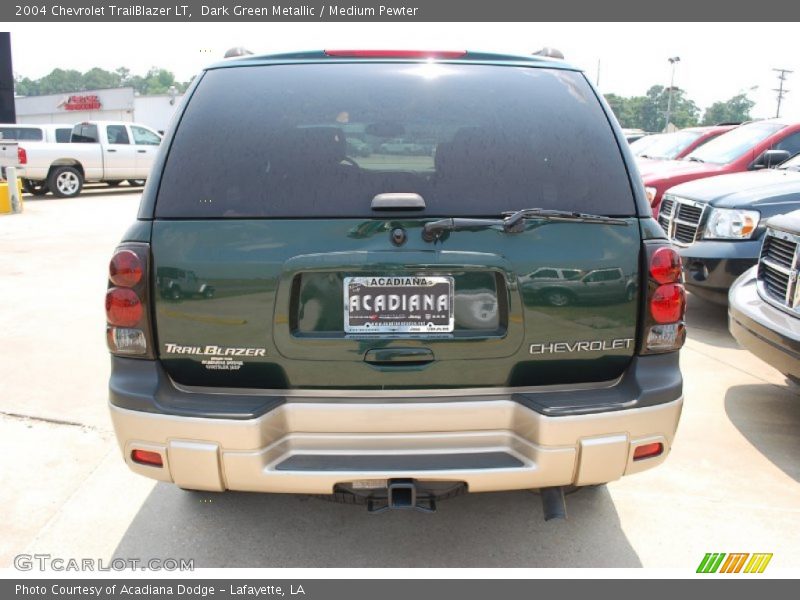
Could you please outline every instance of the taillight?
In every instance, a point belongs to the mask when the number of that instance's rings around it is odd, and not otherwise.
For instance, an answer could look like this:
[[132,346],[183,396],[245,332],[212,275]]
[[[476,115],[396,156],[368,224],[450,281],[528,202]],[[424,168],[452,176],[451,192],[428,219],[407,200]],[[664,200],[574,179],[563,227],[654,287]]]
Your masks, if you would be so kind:
[[26,150],[22,147],[18,146],[17,151],[18,156],[18,160],[17,161],[19,165],[23,165],[27,164],[27,154]]
[[648,290],[645,301],[643,328],[643,339],[640,348],[641,353],[661,353],[680,349],[685,341],[685,331],[684,318],[686,306],[685,290],[682,281],[682,264],[680,256],[672,246],[661,241],[645,243],[648,279]]
[[128,287],[132,287],[141,281],[142,275],[142,264],[140,259],[133,251],[127,250],[120,250],[115,253],[110,262],[109,267],[109,278],[114,285]]
[[107,321],[109,325],[123,327],[132,327],[139,324],[143,313],[142,306],[139,297],[133,290],[126,288],[114,287],[107,291],[105,304],[106,310]]
[[682,266],[680,256],[673,248],[666,246],[660,246],[650,255],[649,268],[650,275],[658,284],[664,284],[680,282]]
[[148,280],[149,248],[148,244],[131,242],[122,245],[116,249],[109,264],[108,285],[105,303],[107,322],[107,344],[113,354],[129,357],[153,358],[151,328],[148,310]]
[[685,310],[685,292],[682,284],[672,283],[658,286],[650,299],[650,313],[654,320],[659,324],[665,324],[674,323],[682,320]]

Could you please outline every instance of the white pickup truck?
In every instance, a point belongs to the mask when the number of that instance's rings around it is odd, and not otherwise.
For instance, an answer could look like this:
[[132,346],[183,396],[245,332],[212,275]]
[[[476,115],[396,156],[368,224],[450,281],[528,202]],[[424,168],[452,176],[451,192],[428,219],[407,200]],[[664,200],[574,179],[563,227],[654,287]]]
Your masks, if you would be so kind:
[[27,162],[18,169],[18,176],[22,178],[27,190],[35,190],[40,194],[50,191],[56,196],[65,198],[78,196],[85,182],[105,182],[113,186],[126,180],[132,185],[142,185],[147,178],[161,142],[161,136],[150,128],[135,123],[103,121],[77,123],[72,129],[71,142],[66,144],[52,143],[19,144],[26,150]]

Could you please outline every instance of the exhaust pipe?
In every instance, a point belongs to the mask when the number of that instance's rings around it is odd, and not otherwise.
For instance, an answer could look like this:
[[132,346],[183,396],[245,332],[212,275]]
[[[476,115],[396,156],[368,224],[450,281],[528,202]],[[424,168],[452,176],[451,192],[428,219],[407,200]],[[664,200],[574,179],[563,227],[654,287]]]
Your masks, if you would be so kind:
[[552,487],[542,488],[540,492],[545,522],[554,519],[566,520],[567,517],[564,490],[562,486]]

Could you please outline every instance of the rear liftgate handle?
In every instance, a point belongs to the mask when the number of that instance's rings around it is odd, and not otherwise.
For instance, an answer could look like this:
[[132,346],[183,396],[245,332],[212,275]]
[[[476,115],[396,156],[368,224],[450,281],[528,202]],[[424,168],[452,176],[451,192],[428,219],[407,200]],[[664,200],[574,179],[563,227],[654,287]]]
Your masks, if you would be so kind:
[[365,354],[364,361],[370,364],[384,366],[408,366],[426,364],[434,361],[434,354],[429,348],[380,348],[368,350]]

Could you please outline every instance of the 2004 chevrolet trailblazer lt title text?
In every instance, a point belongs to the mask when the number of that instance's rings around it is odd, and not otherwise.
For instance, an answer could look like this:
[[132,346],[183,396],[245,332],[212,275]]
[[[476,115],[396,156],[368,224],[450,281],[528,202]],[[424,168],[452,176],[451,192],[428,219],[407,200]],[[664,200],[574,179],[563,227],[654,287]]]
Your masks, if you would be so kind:
[[[133,471],[192,490],[304,493],[365,504],[370,511],[398,508],[433,510],[438,500],[466,492],[540,489],[546,518],[564,516],[564,489],[600,484],[659,465],[669,453],[684,399],[677,354],[685,338],[680,258],[653,217],[632,156],[614,116],[583,73],[559,60],[460,52],[330,50],[229,60],[204,71],[195,80],[156,161],[135,221],[112,256],[106,301],[108,346],[112,354],[109,406],[124,459]],[[193,291],[176,293],[164,280]]]

